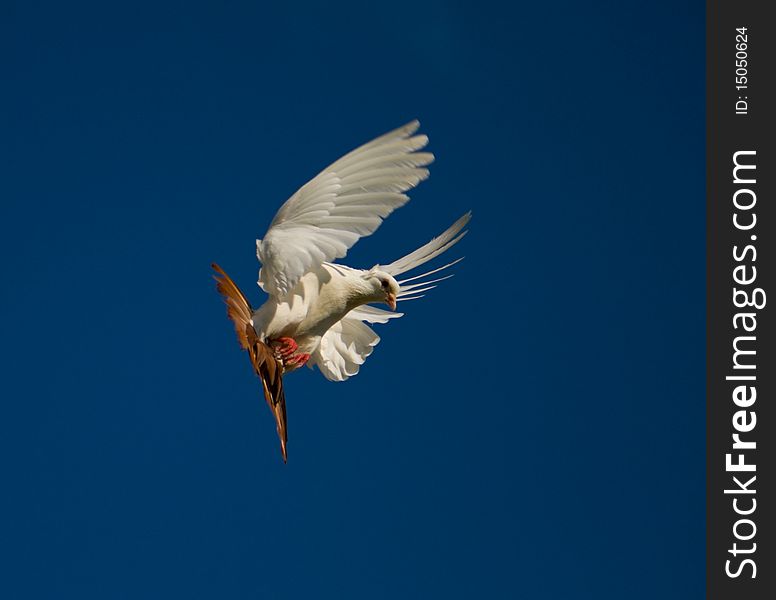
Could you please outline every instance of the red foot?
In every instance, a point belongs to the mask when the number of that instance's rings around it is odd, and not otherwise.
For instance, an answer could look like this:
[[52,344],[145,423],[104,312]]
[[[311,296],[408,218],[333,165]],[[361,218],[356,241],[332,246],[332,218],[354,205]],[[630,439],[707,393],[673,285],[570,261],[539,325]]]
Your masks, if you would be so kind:
[[310,353],[299,353],[285,360],[284,365],[287,369],[295,369],[303,366],[307,363],[310,358]]
[[273,344],[276,353],[281,359],[286,360],[290,358],[298,349],[298,344],[291,337],[281,337],[273,340]]

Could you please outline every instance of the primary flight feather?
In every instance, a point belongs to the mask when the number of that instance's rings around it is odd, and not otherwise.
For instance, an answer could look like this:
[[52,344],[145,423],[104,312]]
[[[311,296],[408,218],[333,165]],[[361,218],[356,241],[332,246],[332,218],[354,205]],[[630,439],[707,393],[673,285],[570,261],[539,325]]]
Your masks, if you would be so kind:
[[[317,366],[326,379],[340,382],[355,374],[380,340],[368,324],[383,323],[403,315],[396,311],[397,302],[416,299],[451,275],[428,279],[432,275],[457,263],[460,259],[419,275],[401,280],[395,278],[422,265],[448,250],[464,236],[470,213],[465,214],[438,237],[396,261],[362,270],[331,262],[344,256],[360,238],[374,233],[384,218],[410,200],[405,193],[429,176],[427,167],[435,157],[430,153],[421,151],[429,141],[425,135],[414,135],[420,124],[415,120],[346,154],[303,186],[280,207],[263,239],[256,241],[257,257],[261,263],[258,284],[270,297],[255,311],[237,286],[221,268],[214,264],[218,290],[224,297],[229,318],[234,322],[240,345],[248,351],[256,374],[260,377],[266,400],[275,417],[284,462],[287,458],[286,405],[282,382],[283,375],[304,365]],[[372,307],[372,303],[385,303],[391,311]]]

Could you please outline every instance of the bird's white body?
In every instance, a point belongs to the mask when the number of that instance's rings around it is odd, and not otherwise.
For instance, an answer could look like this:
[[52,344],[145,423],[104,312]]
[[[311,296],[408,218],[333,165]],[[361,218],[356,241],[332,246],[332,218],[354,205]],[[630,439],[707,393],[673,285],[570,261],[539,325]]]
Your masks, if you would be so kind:
[[260,337],[270,339],[289,337],[294,339],[303,353],[312,353],[317,349],[321,337],[334,325],[360,304],[360,300],[371,291],[356,270],[325,263],[303,276],[291,291],[279,298],[269,298],[253,315],[253,325]]

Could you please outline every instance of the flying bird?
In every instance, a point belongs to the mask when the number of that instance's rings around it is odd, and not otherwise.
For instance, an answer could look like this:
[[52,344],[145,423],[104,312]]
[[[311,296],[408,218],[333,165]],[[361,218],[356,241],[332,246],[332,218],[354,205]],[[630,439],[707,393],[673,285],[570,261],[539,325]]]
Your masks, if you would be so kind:
[[[459,262],[461,258],[427,272],[404,279],[396,278],[434,259],[461,240],[472,213],[465,214],[440,235],[400,259],[364,270],[335,263],[362,237],[373,234],[387,216],[410,200],[405,193],[428,177],[428,165],[435,159],[432,153],[422,151],[429,141],[426,135],[415,135],[420,123],[413,121],[347,153],[304,185],[281,206],[263,238],[256,241],[257,256],[261,264],[258,285],[270,297],[255,311],[242,291],[218,265],[213,264],[218,291],[222,294],[242,348],[248,351],[254,369],[261,382],[265,398],[275,418],[284,463],[287,459],[287,422],[283,375],[304,366],[316,366],[327,380],[342,381],[356,374],[380,340],[369,325],[387,322],[404,314],[396,311],[398,302],[420,298],[439,282],[453,275],[429,278]],[[390,310],[373,307],[372,303],[384,303]]]

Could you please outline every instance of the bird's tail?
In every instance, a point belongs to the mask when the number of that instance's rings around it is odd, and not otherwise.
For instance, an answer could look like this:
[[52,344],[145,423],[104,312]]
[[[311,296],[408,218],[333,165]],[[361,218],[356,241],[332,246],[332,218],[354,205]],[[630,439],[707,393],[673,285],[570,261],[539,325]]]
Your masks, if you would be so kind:
[[227,314],[234,323],[240,345],[248,351],[254,369],[261,381],[265,399],[276,420],[276,427],[280,442],[283,461],[287,462],[287,421],[285,397],[282,378],[283,366],[275,357],[273,350],[258,337],[251,320],[253,311],[246,297],[230,277],[217,264],[211,264],[216,274],[214,278],[217,283],[217,289],[224,298],[227,308]]

